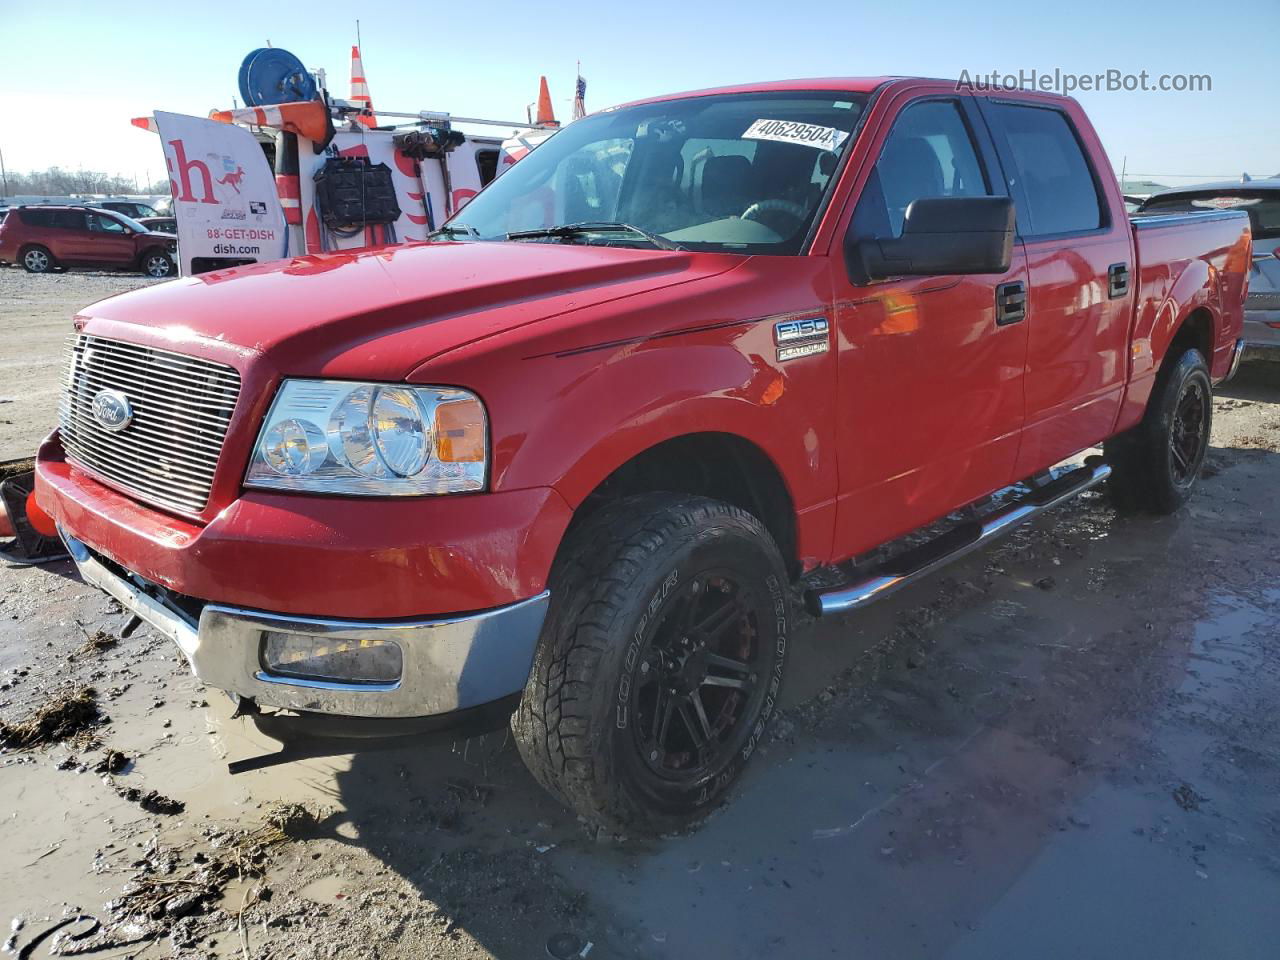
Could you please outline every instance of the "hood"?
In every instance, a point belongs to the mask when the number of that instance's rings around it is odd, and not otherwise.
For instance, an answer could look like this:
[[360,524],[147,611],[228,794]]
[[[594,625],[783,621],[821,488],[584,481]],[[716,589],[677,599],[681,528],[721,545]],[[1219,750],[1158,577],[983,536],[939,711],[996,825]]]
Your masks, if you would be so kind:
[[76,323],[93,333],[233,362],[231,354],[241,357],[240,366],[264,356],[283,375],[399,380],[426,361],[453,348],[573,310],[724,272],[742,261],[734,256],[549,243],[456,242],[422,243],[309,256],[210,273],[161,284],[105,300],[86,309]]

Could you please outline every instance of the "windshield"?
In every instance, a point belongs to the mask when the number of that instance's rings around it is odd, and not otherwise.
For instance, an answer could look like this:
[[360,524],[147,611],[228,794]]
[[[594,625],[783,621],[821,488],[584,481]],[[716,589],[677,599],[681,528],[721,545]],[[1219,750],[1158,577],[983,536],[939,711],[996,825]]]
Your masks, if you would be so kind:
[[1244,211],[1248,213],[1254,239],[1280,239],[1280,189],[1252,190],[1244,188],[1235,190],[1210,190],[1158,196],[1147,200],[1140,209],[1142,213],[1203,212],[1218,210]]
[[[453,238],[465,234],[484,240],[506,239],[509,234],[575,224],[623,223],[695,250],[780,254],[798,253],[866,102],[867,95],[831,92],[705,96],[623,108],[585,118],[561,130],[502,175],[472,201],[450,223]],[[640,232],[587,232],[538,237],[541,242],[585,242],[635,246],[653,246]]]

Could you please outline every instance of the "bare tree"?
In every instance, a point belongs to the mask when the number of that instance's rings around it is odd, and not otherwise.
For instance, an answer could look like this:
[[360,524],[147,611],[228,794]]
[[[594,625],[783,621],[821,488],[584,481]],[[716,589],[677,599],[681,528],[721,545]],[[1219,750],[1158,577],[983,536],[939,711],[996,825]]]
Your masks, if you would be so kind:
[[45,170],[26,173],[7,172],[7,195],[17,195],[120,194],[142,193],[147,194],[169,194],[169,185],[166,179],[139,187],[132,178],[109,175],[103,172],[83,170],[68,171],[56,165]]

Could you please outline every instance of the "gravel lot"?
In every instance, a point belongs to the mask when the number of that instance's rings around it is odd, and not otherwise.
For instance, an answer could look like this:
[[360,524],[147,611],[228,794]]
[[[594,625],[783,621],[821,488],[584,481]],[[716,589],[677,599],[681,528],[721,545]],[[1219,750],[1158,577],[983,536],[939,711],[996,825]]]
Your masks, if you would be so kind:
[[55,424],[65,342],[71,331],[70,321],[77,311],[96,301],[160,281],[134,274],[111,272],[72,272],[36,275],[15,267],[0,267],[0,388],[0,461],[31,455]]
[[[189,677],[171,644],[145,630],[119,640],[124,617],[113,603],[78,581],[68,565],[0,569],[0,723],[18,723],[49,703],[67,702],[66,719],[90,720],[93,705],[107,719],[60,743],[1,754],[0,904],[10,949],[43,957],[54,925],[63,950],[91,956],[285,958],[546,958],[549,939],[563,933],[592,958],[1037,957],[1274,958],[1280,934],[1280,574],[1280,366],[1249,365],[1217,400],[1214,440],[1200,493],[1174,518],[1118,517],[1100,494],[1089,494],[863,614],[805,624],[797,633],[784,711],[730,804],[690,833],[650,842],[590,835],[539,791],[502,736],[315,759],[229,776],[225,764],[276,748]],[[1,458],[28,454],[53,421],[62,344],[76,307],[143,282],[137,277],[72,274],[41,278],[0,270]],[[92,699],[65,700],[87,685]]]

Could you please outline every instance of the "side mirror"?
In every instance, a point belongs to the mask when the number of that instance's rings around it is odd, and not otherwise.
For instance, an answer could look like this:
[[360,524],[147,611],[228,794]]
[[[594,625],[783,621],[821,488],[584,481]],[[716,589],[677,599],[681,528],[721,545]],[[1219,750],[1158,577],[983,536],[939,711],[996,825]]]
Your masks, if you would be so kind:
[[894,277],[963,274],[1000,274],[1007,271],[1011,262],[1015,219],[1013,202],[1007,197],[931,197],[915,199],[906,209],[902,237],[861,239],[851,235],[846,240],[846,262],[852,277],[869,281]]

